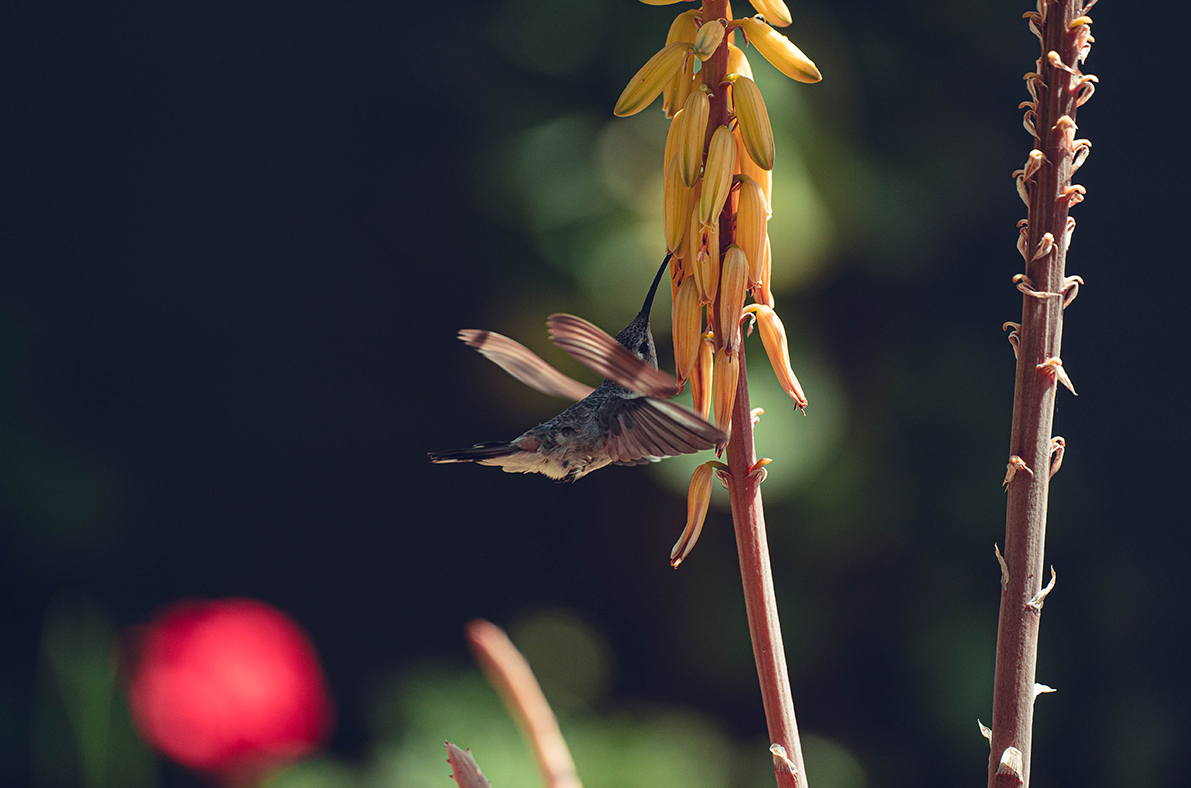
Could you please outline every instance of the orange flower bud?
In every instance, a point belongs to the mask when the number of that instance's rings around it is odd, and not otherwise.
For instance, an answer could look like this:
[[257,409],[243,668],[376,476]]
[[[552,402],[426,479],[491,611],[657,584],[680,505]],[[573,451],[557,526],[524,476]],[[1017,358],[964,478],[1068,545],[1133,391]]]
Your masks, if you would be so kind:
[[761,282],[762,276],[764,244],[766,235],[767,221],[765,199],[760,186],[753,179],[741,175],[741,184],[739,190],[734,240],[744,253],[748,261],[750,287]]
[[621,95],[614,109],[614,115],[622,117],[631,116],[643,110],[660,95],[665,85],[681,70],[683,63],[692,46],[684,42],[676,42],[668,45],[654,55],[632,78]]
[[698,348],[699,350],[695,366],[690,378],[693,408],[702,418],[707,419],[710,413],[714,359],[714,344],[709,334],[705,334],[700,340]]
[[780,319],[771,307],[761,304],[751,304],[745,310],[754,313],[758,320],[758,326],[765,349],[779,382],[788,395],[794,399],[797,407],[805,409],[807,401],[800,384],[791,368],[786,332]]
[[723,431],[728,432],[736,395],[739,371],[740,354],[730,354],[722,347],[716,354],[714,362],[713,375],[713,393],[715,420],[715,425]]
[[678,541],[674,546],[671,553],[671,566],[676,567],[688,556],[700,536],[709,506],[714,470],[714,465],[723,465],[714,461],[698,465],[692,475],[688,492],[688,509],[686,526]]
[[680,162],[677,157],[669,162],[664,183],[664,202],[663,206],[664,232],[668,251],[678,251],[687,232],[687,223],[690,219],[693,190],[683,183],[679,173]]
[[704,24],[699,30],[693,43],[693,54],[701,61],[706,61],[719,46],[725,36],[725,29],[722,23],[716,19]]
[[688,96],[682,112],[683,124],[678,136],[676,152],[679,159],[682,181],[688,186],[693,186],[700,176],[703,159],[703,151],[710,105],[709,98],[705,90],[696,88]]
[[732,135],[726,126],[719,126],[713,135],[709,147],[704,173],[704,184],[699,203],[699,220],[702,225],[718,222],[718,218],[727,198],[736,161],[736,146]]
[[678,287],[673,306],[672,323],[676,374],[680,380],[686,380],[690,375],[696,363],[702,331],[702,320],[703,308],[696,283],[693,276],[686,276]]
[[727,75],[736,74],[743,77],[752,78],[752,69],[743,50],[733,44],[728,43],[728,56]]
[[739,343],[739,323],[745,299],[748,280],[748,262],[745,255],[737,245],[730,245],[725,254],[722,269],[722,280],[719,295],[720,299],[719,326],[725,349],[732,354],[736,353]]
[[747,36],[749,41],[761,55],[783,74],[797,81],[808,83],[819,82],[822,77],[814,63],[796,46],[787,37],[776,31],[761,18],[754,17],[739,20],[740,27]]
[[[754,2],[751,0],[752,4],[761,15],[774,26],[784,27],[789,26],[792,22],[792,18],[786,3],[781,0],[757,0]],[[642,0],[648,3],[649,0]]]
[[735,113],[739,122],[740,137],[749,156],[761,169],[770,170],[774,167],[775,147],[772,129],[765,102],[754,81],[746,77],[738,77],[733,84],[732,92],[735,108]]
[[751,178],[760,185],[765,198],[766,216],[771,218],[772,212],[771,196],[772,190],[772,171],[764,169],[757,164],[747,152],[738,126],[733,132],[737,143],[737,157],[741,174]]

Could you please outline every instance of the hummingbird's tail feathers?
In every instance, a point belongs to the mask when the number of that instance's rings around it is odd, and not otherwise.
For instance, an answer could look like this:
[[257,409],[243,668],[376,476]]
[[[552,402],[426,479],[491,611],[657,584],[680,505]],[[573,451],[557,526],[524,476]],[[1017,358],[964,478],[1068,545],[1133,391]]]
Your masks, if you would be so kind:
[[545,394],[577,401],[589,395],[594,389],[560,372],[523,345],[496,332],[472,329],[465,329],[458,332],[458,338],[506,371],[510,375],[526,385]]
[[504,458],[522,452],[521,448],[510,442],[488,442],[461,449],[432,452],[428,454],[430,461],[434,463],[481,462]]
[[645,300],[643,307],[640,314],[648,316],[650,314],[652,303],[663,274],[666,270],[672,256],[672,252],[667,252],[660,268],[657,273]]
[[634,465],[644,462],[709,449],[726,439],[724,433],[692,412],[672,402],[642,397],[622,400],[609,415],[607,450],[613,464]]
[[678,390],[678,381],[671,375],[659,370],[638,358],[615,339],[593,324],[576,316],[561,313],[551,315],[546,322],[553,342],[574,358],[605,378],[633,391],[652,397],[667,398],[674,396]]

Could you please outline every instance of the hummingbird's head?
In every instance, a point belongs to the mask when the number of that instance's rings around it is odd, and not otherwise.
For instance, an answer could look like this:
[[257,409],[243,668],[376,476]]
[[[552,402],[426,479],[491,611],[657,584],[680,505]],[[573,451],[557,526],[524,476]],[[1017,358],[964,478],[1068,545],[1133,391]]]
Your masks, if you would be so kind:
[[671,254],[668,253],[657,273],[646,298],[642,309],[629,325],[616,336],[616,340],[636,356],[654,368],[657,369],[657,358],[650,325],[650,313],[653,300],[663,274],[667,269]]

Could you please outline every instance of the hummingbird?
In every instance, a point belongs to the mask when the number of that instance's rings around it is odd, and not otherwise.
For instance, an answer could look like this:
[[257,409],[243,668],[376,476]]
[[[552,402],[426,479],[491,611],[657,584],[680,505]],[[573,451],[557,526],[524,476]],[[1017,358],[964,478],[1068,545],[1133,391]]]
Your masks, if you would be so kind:
[[468,448],[429,453],[433,463],[473,462],[500,467],[511,473],[540,473],[559,482],[572,482],[606,465],[640,465],[674,456],[709,449],[727,442],[725,433],[690,410],[667,400],[681,388],[675,377],[659,370],[650,324],[650,312],[655,293],[671,257],[668,253],[654,280],[639,314],[614,338],[584,319],[568,314],[553,314],[546,320],[552,342],[606,379],[595,389],[561,373],[520,343],[495,332],[471,329],[461,330],[457,337],[523,383],[546,394],[578,400],[566,410],[508,442],[485,442]]

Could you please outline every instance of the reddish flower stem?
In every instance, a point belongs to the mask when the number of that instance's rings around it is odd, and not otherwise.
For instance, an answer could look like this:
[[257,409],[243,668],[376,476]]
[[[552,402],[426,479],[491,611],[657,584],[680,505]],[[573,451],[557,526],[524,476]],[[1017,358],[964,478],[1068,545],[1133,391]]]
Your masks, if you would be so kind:
[[[807,784],[776,604],[758,476],[749,475],[756,460],[743,342],[737,344],[740,357],[738,386],[731,421],[731,437],[727,448],[728,484],[748,621],[770,741],[784,748],[787,759],[774,757],[775,777],[779,788],[806,788]],[[727,45],[719,47],[703,65],[704,81],[712,90],[706,144],[717,127],[728,124],[730,117],[723,81],[727,71]],[[731,217],[736,208],[737,194],[733,191],[720,217],[721,261],[725,256],[725,250],[733,241]],[[726,0],[703,0],[703,21],[730,19]],[[723,345],[724,332],[738,330],[738,326],[718,326],[719,299],[719,294],[709,313],[717,350]]]
[[465,626],[466,637],[480,667],[501,696],[532,750],[545,788],[582,788],[570,753],[556,719],[527,662],[502,629],[484,619],[474,619]]
[[[1038,72],[1041,76],[1034,120],[1036,148],[1046,156],[1039,170],[1029,181],[1029,218],[1026,251],[1026,275],[1036,295],[1024,294],[1017,352],[1018,356],[1010,453],[1020,458],[1029,471],[1019,470],[1008,484],[1005,549],[994,686],[989,787],[1029,785],[1036,663],[1041,606],[1036,597],[1042,588],[1054,403],[1057,389],[1055,377],[1039,364],[1060,357],[1064,297],[1047,294],[1064,293],[1069,202],[1064,193],[1071,184],[1072,154],[1065,143],[1060,118],[1066,116],[1074,121],[1079,93],[1075,75],[1049,62],[1048,53],[1056,52],[1062,64],[1078,72],[1077,33],[1070,25],[1083,11],[1083,0],[1047,0],[1048,10],[1041,27],[1042,55]],[[1046,234],[1054,241],[1051,253],[1038,253],[1049,246]]]

